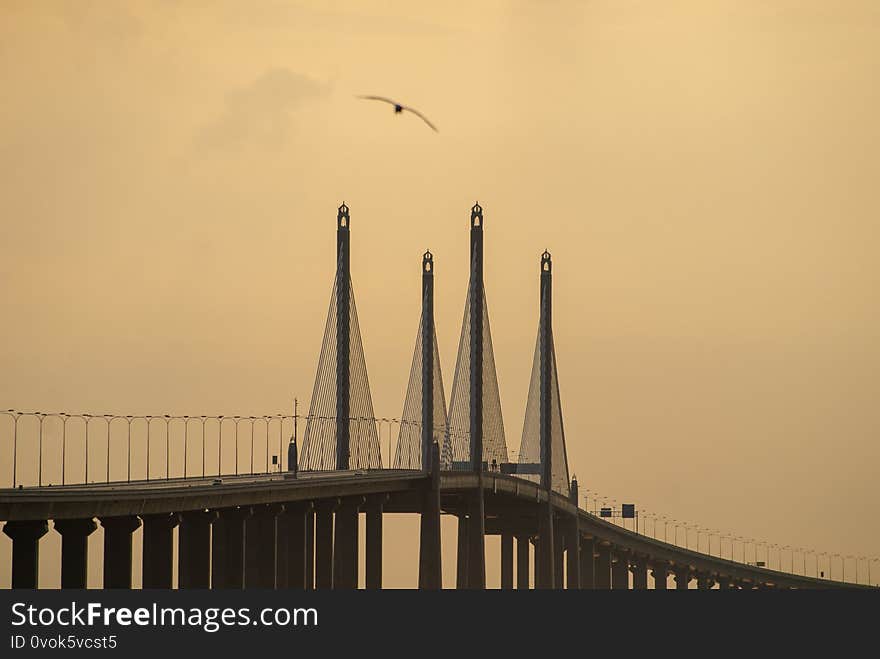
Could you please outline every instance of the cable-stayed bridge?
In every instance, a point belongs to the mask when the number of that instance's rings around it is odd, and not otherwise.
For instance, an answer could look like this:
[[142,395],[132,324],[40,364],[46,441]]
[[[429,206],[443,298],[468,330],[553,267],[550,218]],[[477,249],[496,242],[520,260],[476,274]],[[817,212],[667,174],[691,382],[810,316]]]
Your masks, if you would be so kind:
[[[401,417],[375,417],[350,271],[351,215],[345,203],[337,210],[337,266],[308,414],[251,416],[200,415],[196,416],[0,412],[0,486],[0,514],[4,533],[12,539],[11,582],[15,588],[34,588],[39,584],[40,542],[52,526],[61,536],[61,588],[85,588],[88,569],[88,538],[100,523],[104,535],[103,586],[130,589],[134,572],[140,572],[144,588],[174,588],[175,561],[179,588],[354,588],[358,586],[360,518],[365,514],[365,586],[382,588],[384,512],[419,514],[419,588],[441,588],[441,515],[454,515],[458,521],[456,587],[478,589],[486,586],[486,535],[500,535],[501,588],[667,589],[671,575],[675,588],[857,588],[875,585],[877,559],[814,552],[753,541],[719,533],[716,553],[709,530],[698,528],[696,548],[691,548],[686,526],[684,547],[666,537],[657,537],[657,518],[640,518],[633,508],[590,507],[569,473],[552,325],[552,257],[546,250],[539,259],[540,293],[536,341],[524,422],[517,452],[509,447],[502,415],[483,273],[484,210],[476,203],[470,213],[470,274],[450,398],[447,406],[436,336],[433,298],[434,256],[423,254],[421,315]],[[132,533],[143,526],[143,561],[132,561]],[[839,579],[833,579],[833,557],[839,558]],[[700,530],[708,537],[706,552],[700,550]],[[777,549],[775,570],[770,546]]]

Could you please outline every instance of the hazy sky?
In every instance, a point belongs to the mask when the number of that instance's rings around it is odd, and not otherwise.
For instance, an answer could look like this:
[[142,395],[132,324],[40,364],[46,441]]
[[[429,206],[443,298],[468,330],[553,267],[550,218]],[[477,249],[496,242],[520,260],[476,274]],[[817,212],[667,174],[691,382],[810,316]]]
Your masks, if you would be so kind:
[[[773,542],[854,555],[879,555],[880,315],[877,302],[880,154],[880,9],[873,0],[499,2],[422,4],[313,2],[4,2],[0,11],[0,273],[3,319],[0,329],[0,408],[124,413],[247,414],[290,412],[292,398],[310,396],[335,265],[335,208],[344,200],[351,206],[354,284],[376,414],[400,416],[418,320],[421,252],[435,253],[437,326],[445,382],[451,384],[467,278],[469,207],[478,199],[485,209],[486,286],[508,443],[518,449],[537,324],[539,255],[547,247],[553,254],[555,340],[570,467],[582,486],[672,517]],[[358,94],[386,94],[421,109],[441,130],[436,135],[417,119],[353,97]]]

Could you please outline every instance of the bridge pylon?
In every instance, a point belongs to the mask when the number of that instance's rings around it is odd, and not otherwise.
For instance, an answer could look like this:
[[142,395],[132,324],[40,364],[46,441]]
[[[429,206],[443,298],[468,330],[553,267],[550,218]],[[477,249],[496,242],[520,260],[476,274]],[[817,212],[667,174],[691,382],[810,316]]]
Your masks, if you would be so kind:
[[431,452],[433,443],[442,444],[446,428],[447,412],[434,319],[434,258],[430,251],[425,251],[422,260],[422,309],[398,437],[397,447],[393,462],[394,468],[431,470]]
[[[470,214],[470,277],[450,402],[449,418],[442,457],[444,469],[475,471],[481,481],[483,472],[508,463],[508,458],[483,277],[483,254],[484,220],[482,207],[476,202]],[[463,577],[460,582],[470,588],[485,588],[485,510],[481,484],[476,491],[463,495],[459,512],[462,540],[459,544],[459,572]]]
[[304,471],[370,468],[378,468],[382,466],[379,442],[350,272],[350,210],[343,201],[337,212],[337,267],[303,442],[299,455],[299,469]]
[[505,437],[500,399],[483,277],[483,238],[484,220],[482,207],[477,203],[471,208],[470,233],[470,277],[450,400],[449,419],[442,457],[444,468],[479,472],[509,462]]
[[516,470],[517,476],[540,483],[545,488],[569,496],[570,484],[552,327],[552,262],[550,253],[546,251],[541,255],[540,268],[540,317],[531,375],[518,464]]

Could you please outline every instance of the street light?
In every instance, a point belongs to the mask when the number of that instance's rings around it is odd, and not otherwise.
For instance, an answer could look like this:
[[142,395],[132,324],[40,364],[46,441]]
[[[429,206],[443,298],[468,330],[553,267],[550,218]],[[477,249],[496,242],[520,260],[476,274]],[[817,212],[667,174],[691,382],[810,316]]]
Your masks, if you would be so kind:
[[839,553],[835,553],[830,556],[835,557],[841,559],[842,573],[841,582],[845,582],[845,562],[842,557]]
[[669,519],[664,515],[662,515],[659,517],[663,520],[664,524],[664,542],[666,543],[668,542],[667,527]]

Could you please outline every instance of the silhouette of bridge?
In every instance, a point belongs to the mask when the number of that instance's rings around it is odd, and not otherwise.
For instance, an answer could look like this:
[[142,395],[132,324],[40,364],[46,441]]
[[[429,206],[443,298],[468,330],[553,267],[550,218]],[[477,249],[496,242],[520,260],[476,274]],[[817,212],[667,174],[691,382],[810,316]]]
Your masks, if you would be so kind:
[[[133,571],[140,569],[144,588],[172,588],[176,554],[179,588],[354,588],[358,586],[360,515],[365,512],[365,587],[382,588],[383,513],[402,512],[420,515],[418,587],[441,588],[441,514],[454,515],[458,520],[456,587],[486,588],[486,535],[500,535],[501,588],[639,588],[666,589],[671,574],[677,589],[697,588],[855,588],[871,586],[872,559],[855,557],[856,582],[847,582],[844,561],[841,582],[819,577],[819,558],[814,554],[814,575],[807,575],[807,550],[798,574],[793,547],[786,571],[779,548],[777,569],[746,558],[746,539],[718,534],[717,556],[708,537],[708,553],[687,546],[655,537],[631,507],[581,508],[578,484],[569,474],[552,326],[552,260],[549,252],[541,254],[538,329],[520,447],[514,460],[504,430],[483,276],[483,209],[476,203],[470,213],[470,276],[450,400],[446,403],[435,329],[433,301],[434,257],[427,251],[422,258],[422,309],[401,418],[377,418],[373,408],[350,271],[350,209],[343,203],[337,213],[337,267],[309,411],[307,415],[223,416],[80,414],[8,411],[0,414],[3,463],[10,465],[6,489],[0,490],[0,514],[4,533],[12,539],[11,580],[13,588],[36,588],[38,581],[40,539],[48,532],[50,519],[61,538],[61,588],[86,587],[89,535],[101,524],[104,536],[103,587],[131,588]],[[143,525],[142,565],[133,565],[132,533]],[[860,584],[860,565],[867,567],[867,582]],[[741,560],[735,560],[735,539],[741,542]],[[723,557],[722,537],[728,539],[729,557]],[[299,442],[299,419],[305,424]]]

